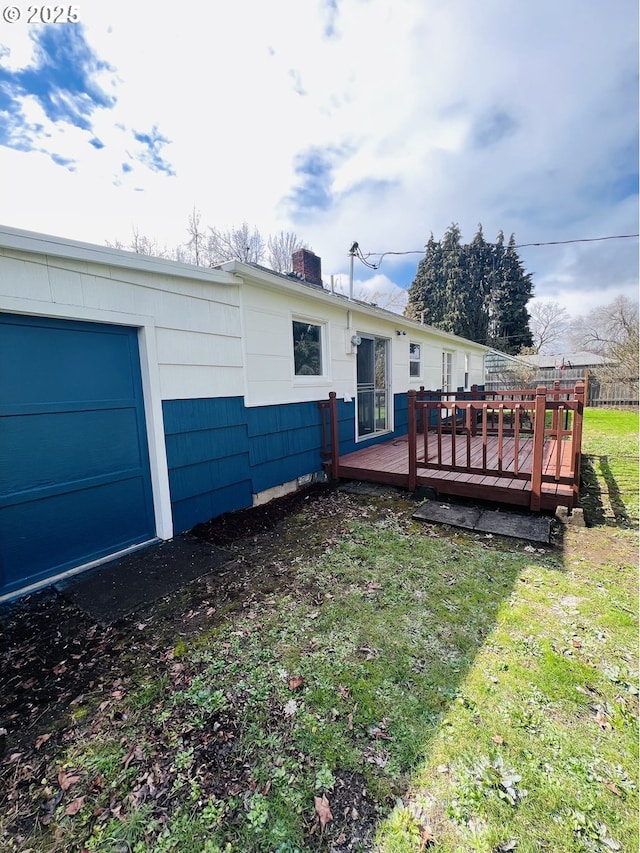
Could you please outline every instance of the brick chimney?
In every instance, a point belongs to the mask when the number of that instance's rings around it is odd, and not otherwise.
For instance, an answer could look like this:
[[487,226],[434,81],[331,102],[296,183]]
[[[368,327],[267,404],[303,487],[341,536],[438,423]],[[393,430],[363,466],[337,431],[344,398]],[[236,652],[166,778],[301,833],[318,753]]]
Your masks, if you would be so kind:
[[321,287],[323,286],[321,274],[321,259],[311,251],[307,249],[301,248],[294,252],[292,256],[293,273],[302,278],[306,282]]

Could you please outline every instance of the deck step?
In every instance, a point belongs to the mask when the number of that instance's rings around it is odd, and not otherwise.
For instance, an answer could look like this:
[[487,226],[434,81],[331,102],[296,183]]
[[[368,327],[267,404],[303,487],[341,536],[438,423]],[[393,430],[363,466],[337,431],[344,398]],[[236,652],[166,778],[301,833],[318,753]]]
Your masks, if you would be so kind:
[[452,504],[447,504],[436,501],[426,501],[413,514],[414,518],[428,522],[443,523],[475,531],[508,536],[538,542],[549,543],[551,534],[551,519],[545,517],[490,510]]

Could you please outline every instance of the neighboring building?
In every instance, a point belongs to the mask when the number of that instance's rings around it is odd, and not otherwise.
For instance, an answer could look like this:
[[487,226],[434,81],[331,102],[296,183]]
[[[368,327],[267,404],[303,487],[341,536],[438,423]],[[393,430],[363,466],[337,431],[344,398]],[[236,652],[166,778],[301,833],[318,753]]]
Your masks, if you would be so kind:
[[485,361],[486,372],[485,386],[488,391],[513,387],[535,387],[539,385],[551,386],[555,382],[560,382],[562,388],[574,387],[577,381],[584,380],[588,373],[596,372],[600,368],[614,364],[613,360],[588,352],[582,352],[559,354],[533,354],[513,356],[492,349],[487,355]]
[[604,366],[613,365],[616,361],[591,352],[570,352],[562,354],[551,354],[523,355],[518,357],[524,362],[537,370],[537,379],[539,384],[548,384],[558,381],[575,384],[575,382],[585,377],[586,371],[593,372]]
[[213,270],[10,228],[0,230],[0,599],[148,542],[168,538],[222,513],[251,506],[322,475],[320,402],[335,390],[340,402],[341,451],[406,433],[407,390],[422,387],[453,390],[483,383],[485,347],[323,289],[319,258],[303,249],[294,260],[295,275],[285,276],[258,266],[234,261]]

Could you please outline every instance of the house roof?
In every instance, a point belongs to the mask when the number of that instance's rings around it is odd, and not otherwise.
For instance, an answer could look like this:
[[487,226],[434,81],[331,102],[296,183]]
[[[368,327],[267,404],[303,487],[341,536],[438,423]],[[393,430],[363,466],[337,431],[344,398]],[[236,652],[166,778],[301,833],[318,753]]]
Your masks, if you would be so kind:
[[356,307],[359,311],[390,321],[397,326],[410,331],[426,333],[451,341],[452,345],[464,344],[480,350],[484,353],[489,351],[488,347],[434,327],[427,325],[367,302],[353,298],[341,293],[331,291],[293,275],[283,274],[257,264],[238,261],[230,261],[220,265],[219,268],[243,278],[250,278],[265,285],[299,293],[302,287],[307,295],[330,304],[340,300],[344,308]]
[[110,247],[76,241],[50,235],[0,225],[0,249],[7,249],[102,264],[110,266],[135,270],[164,275],[171,275],[219,284],[240,284],[237,280],[223,271]]
[[517,357],[521,360],[540,369],[555,369],[559,368],[563,365],[568,368],[592,367],[615,363],[615,360],[590,352],[583,351],[581,352],[572,352],[557,354],[541,354],[521,355]]
[[300,293],[302,288],[306,294],[316,299],[331,303],[341,302],[345,308],[356,307],[360,311],[387,321],[407,332],[426,333],[450,341],[452,346],[466,345],[484,353],[489,351],[488,347],[434,327],[424,324],[383,308],[324,288],[293,275],[285,275],[258,264],[231,261],[213,268],[203,267],[143,254],[0,225],[0,250],[5,249],[100,264],[118,268],[136,270],[153,274],[186,278],[217,284],[241,285],[241,279],[250,278],[265,285]]

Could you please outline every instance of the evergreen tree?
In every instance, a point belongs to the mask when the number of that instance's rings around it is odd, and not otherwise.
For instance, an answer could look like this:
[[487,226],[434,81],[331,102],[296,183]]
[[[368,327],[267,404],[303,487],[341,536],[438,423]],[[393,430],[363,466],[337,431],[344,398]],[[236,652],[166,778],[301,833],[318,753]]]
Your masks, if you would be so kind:
[[497,277],[494,288],[493,303],[494,327],[491,345],[505,353],[516,354],[524,347],[532,347],[533,340],[529,327],[529,316],[525,306],[534,293],[530,274],[526,273],[515,248],[515,235],[511,234],[507,248],[501,242],[499,261],[496,265]]
[[429,325],[437,325],[441,320],[444,314],[444,296],[440,287],[440,260],[441,250],[440,243],[435,241],[432,232],[425,247],[425,256],[420,260],[415,278],[408,294],[408,301],[405,311],[405,316]]
[[419,263],[415,279],[410,288],[406,316],[509,353],[518,353],[522,347],[532,346],[532,339],[526,305],[532,294],[531,275],[525,272],[515,247],[515,236],[511,235],[508,245],[504,246],[504,234],[500,230],[495,244],[487,244],[480,224],[471,244],[462,245],[460,229],[454,222],[447,230],[441,242],[435,241],[432,233],[425,248],[425,256]]
[[452,223],[445,233],[441,245],[440,285],[444,292],[444,296],[442,316],[438,324],[439,328],[455,334],[460,334],[459,330],[463,329],[466,323],[467,288],[466,271],[466,254],[460,242],[461,238],[461,233],[457,223]]
[[488,340],[489,310],[493,264],[492,246],[484,239],[482,225],[478,224],[478,229],[470,245],[465,247],[467,254],[467,308],[462,326],[462,336],[475,341],[484,341]]

